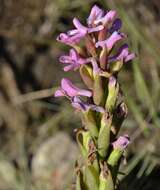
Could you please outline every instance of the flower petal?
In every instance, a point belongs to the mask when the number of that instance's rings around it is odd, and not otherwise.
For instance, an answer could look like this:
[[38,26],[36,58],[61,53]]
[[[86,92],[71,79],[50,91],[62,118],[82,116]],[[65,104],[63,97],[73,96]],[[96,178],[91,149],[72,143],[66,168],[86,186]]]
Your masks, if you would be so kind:
[[83,26],[77,18],[74,18],[73,21],[74,26],[75,26],[80,33],[82,33],[86,34],[87,32],[87,27]]
[[55,91],[54,96],[57,97],[65,96],[65,94],[63,90],[61,89],[59,89]]

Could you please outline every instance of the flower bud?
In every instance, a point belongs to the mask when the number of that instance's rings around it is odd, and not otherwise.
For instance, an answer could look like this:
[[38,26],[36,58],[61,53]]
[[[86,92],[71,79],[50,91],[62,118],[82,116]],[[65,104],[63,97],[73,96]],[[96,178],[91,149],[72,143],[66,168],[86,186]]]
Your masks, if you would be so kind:
[[97,73],[95,76],[94,81],[93,94],[93,98],[94,102],[96,105],[100,105],[103,99],[104,93],[104,91],[102,83],[102,77]]
[[100,65],[101,69],[106,70],[107,64],[107,60],[108,52],[106,48],[103,48],[100,54],[100,59],[99,57],[100,61]]
[[98,136],[98,128],[95,120],[93,111],[89,110],[85,112],[84,115],[84,121],[85,127],[89,130],[91,135],[93,138],[97,138]]
[[114,62],[111,64],[110,65],[110,69],[112,73],[114,73],[119,72],[123,65],[123,61],[121,60]]
[[116,141],[112,143],[113,147],[113,150],[110,155],[107,162],[109,165],[113,167],[117,165],[119,161],[122,156],[125,149],[128,145],[130,143],[129,136],[127,135],[123,135],[125,136],[120,136]]
[[117,81],[116,82],[116,78],[112,76],[112,77],[109,78],[108,89],[108,95],[105,106],[106,109],[111,112],[114,110],[117,98],[118,98],[119,89],[119,85]]
[[93,78],[89,72],[89,69],[88,71],[87,66],[81,66],[80,69],[80,74],[82,79],[85,84],[89,89],[93,89],[93,82],[94,84]]
[[103,158],[105,158],[108,152],[108,150],[110,143],[110,132],[112,120],[111,114],[110,116],[109,113],[105,113],[102,115],[101,124],[101,125],[98,138],[98,151],[99,155]]
[[89,148],[89,143],[91,139],[91,137],[90,132],[82,128],[76,131],[76,138],[80,149],[82,154],[85,158],[88,158]]

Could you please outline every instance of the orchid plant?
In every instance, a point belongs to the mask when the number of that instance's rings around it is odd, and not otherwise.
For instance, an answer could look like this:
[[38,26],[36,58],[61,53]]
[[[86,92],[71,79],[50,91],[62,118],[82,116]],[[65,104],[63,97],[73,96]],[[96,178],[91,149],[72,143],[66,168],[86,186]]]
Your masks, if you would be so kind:
[[77,161],[75,166],[76,174],[76,183],[74,189],[79,190],[114,190],[118,188],[117,176],[119,172],[120,163],[124,156],[124,153],[126,148],[130,142],[129,135],[118,136],[118,133],[124,120],[127,115],[127,107],[123,100],[122,91],[118,79],[118,75],[123,65],[132,60],[135,56],[135,54],[129,52],[129,48],[127,44],[122,42],[128,37],[120,31],[122,24],[121,20],[117,16],[116,10],[104,11],[96,5],[94,5],[87,20],[87,26],[85,26],[76,18],[73,19],[73,24],[75,29],[70,30],[66,33],[61,33],[57,38],[58,41],[71,46],[71,49],[68,55],[61,56],[59,60],[64,66],[64,72],[72,71],[79,71],[81,78],[87,89],[82,89],[73,84],[69,79],[63,78],[61,82],[61,86],[55,93],[55,97],[59,97],[64,96],[70,101],[72,106],[81,113],[83,127],[76,129],[76,138],[84,161]]

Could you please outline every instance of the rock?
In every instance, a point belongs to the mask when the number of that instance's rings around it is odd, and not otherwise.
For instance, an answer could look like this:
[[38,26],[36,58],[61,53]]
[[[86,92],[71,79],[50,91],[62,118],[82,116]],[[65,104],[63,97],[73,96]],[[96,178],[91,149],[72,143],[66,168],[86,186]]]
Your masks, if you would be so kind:
[[16,177],[16,173],[14,168],[10,162],[5,160],[0,160],[0,189],[7,190],[16,189],[16,184],[17,182]]
[[40,146],[35,155],[33,158],[32,165],[33,180],[37,188],[41,187],[41,189],[52,190],[56,190],[66,189],[66,187],[72,183],[72,180],[74,168],[74,163],[77,157],[78,153],[77,147],[76,146],[71,140],[67,134],[59,132],[55,137],[49,139]]

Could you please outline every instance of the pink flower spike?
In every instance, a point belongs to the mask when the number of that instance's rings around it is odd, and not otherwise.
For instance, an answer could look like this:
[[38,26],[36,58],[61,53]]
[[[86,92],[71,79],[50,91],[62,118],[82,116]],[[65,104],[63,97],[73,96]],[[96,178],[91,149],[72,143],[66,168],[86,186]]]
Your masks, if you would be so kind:
[[74,85],[71,81],[65,78],[63,78],[61,82],[61,88],[65,91],[67,95],[71,97],[78,96],[83,96],[90,97],[92,96],[92,92],[88,90],[79,89],[79,88]]
[[123,150],[129,145],[130,141],[129,136],[127,135],[123,135],[125,136],[120,136],[116,141],[112,143],[114,149],[119,149]]
[[87,20],[88,25],[92,25],[93,24],[95,20],[102,18],[102,17],[104,13],[102,9],[101,9],[96,5],[94,5],[91,10],[90,14]]

